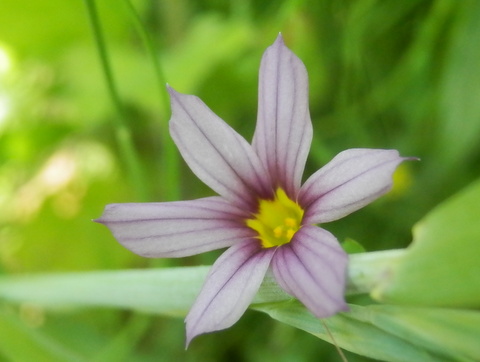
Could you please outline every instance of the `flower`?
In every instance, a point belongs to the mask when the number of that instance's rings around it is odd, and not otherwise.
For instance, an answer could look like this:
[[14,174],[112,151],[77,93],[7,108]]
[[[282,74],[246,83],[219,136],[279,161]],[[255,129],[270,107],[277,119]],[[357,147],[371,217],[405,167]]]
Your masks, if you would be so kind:
[[160,203],[109,204],[98,221],[109,227],[118,241],[133,252],[146,257],[182,257],[222,248],[229,247],[212,266],[200,293],[186,318],[187,344],[197,335],[227,328],[234,324],[246,310],[260,286],[265,274],[270,266],[279,285],[288,293],[297,298],[317,317],[324,318],[347,309],[344,294],[348,258],[333,234],[315,225],[339,219],[359,209],[391,189],[393,172],[404,159],[394,150],[370,149],[350,149],[342,152],[301,185],[301,180],[312,137],[312,127],[308,106],[308,79],[305,65],[286,47],[280,34],[263,55],[260,69],[258,121],[251,145],[217,116],[198,97],[181,94],[169,88],[172,103],[171,134],[184,159],[194,173],[220,195],[195,200]]

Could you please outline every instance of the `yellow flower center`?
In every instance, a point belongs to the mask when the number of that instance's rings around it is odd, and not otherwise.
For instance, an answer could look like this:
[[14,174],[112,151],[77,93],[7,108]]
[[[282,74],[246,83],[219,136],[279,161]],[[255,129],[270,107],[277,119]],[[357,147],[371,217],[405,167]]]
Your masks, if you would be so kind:
[[260,200],[258,213],[253,215],[253,218],[246,220],[247,226],[258,232],[258,238],[264,248],[268,248],[285,244],[290,242],[295,233],[302,227],[301,222],[303,217],[304,211],[299,205],[288,197],[283,189],[279,188],[276,191],[274,200]]

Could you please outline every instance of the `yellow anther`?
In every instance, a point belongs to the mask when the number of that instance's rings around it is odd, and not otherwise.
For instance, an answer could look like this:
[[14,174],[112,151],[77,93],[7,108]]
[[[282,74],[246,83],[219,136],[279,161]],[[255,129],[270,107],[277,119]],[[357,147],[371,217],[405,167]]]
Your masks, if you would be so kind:
[[259,206],[258,213],[251,218],[246,220],[246,225],[258,233],[258,238],[264,248],[279,246],[290,242],[295,233],[300,229],[304,211],[298,204],[289,198],[283,190],[279,188],[276,192],[274,200],[259,200]]
[[296,232],[297,230],[292,229],[288,229],[286,232],[286,235],[287,239],[291,240],[291,239]]
[[298,227],[298,221],[293,218],[289,217],[286,217],[284,221],[285,225],[292,228],[297,227]]
[[284,230],[283,226],[278,226],[273,229],[274,236],[277,238],[280,238],[281,237],[283,233],[283,228]]

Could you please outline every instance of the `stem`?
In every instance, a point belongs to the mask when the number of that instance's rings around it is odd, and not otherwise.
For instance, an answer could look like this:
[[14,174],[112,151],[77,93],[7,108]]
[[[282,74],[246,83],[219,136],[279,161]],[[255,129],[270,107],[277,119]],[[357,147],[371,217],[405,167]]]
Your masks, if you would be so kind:
[[328,335],[332,341],[332,343],[335,347],[342,361],[343,362],[348,362],[348,361],[343,352],[337,343],[332,334],[325,320],[321,320],[322,323]]
[[164,170],[169,171],[162,174],[162,182],[165,188],[167,200],[177,200],[181,198],[179,185],[180,185],[179,155],[173,142],[169,135],[167,119],[170,106],[169,98],[166,91],[166,84],[165,77],[159,59],[158,50],[155,46],[153,41],[134,6],[132,4],[130,0],[123,0],[126,6],[138,33],[142,40],[144,46],[150,58],[152,63],[157,85],[161,111],[162,127],[161,139],[163,148],[163,153],[161,161]]
[[117,117],[111,117],[114,124],[116,138],[120,149],[121,155],[126,165],[128,174],[140,201],[146,201],[149,199],[144,174],[140,164],[138,156],[133,145],[131,134],[128,125],[128,120],[123,103],[120,98],[113,75],[107,50],[95,2],[95,0],[84,0],[87,10],[92,30],[100,59],[102,69],[110,98],[117,113]]

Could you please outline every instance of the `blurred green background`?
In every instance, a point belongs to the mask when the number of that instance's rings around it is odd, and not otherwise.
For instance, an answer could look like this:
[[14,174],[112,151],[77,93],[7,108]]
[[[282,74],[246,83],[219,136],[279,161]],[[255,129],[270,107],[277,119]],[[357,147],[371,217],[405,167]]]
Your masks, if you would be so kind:
[[[281,31],[288,46],[304,61],[310,76],[310,105],[315,137],[305,173],[306,178],[340,151],[353,147],[396,148],[404,156],[417,156],[423,161],[402,165],[395,177],[395,187],[389,195],[351,216],[324,226],[342,240],[349,237],[361,242],[368,251],[405,247],[411,242],[411,226],[437,204],[480,176],[480,2],[474,0],[398,1],[360,0],[356,1],[138,0],[131,2],[146,27],[167,82],[179,92],[198,95],[221,117],[250,141],[256,120],[258,69],[262,53]],[[97,5],[114,76],[139,162],[144,185],[132,175],[118,142],[119,114],[110,100],[85,2],[79,1],[43,0],[9,0],[0,2],[0,275],[212,264],[219,252],[176,260],[148,260],[132,254],[117,243],[106,228],[92,222],[108,203],[191,199],[212,194],[171,150],[167,127],[170,109],[166,106],[163,80],[158,79],[127,0],[101,0]],[[264,314],[249,311],[234,327],[219,333],[198,337],[185,352],[183,320],[143,315],[127,311],[101,310],[48,312],[37,306],[0,304],[1,313],[11,325],[25,332],[17,338],[18,346],[30,347],[24,335],[60,350],[66,360],[103,361],[340,361],[334,347],[308,334],[270,319]],[[0,342],[0,355],[6,360],[15,360],[15,346]],[[347,354],[350,361],[368,361],[363,357]],[[13,333],[4,327],[0,333]]]

